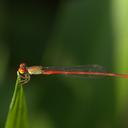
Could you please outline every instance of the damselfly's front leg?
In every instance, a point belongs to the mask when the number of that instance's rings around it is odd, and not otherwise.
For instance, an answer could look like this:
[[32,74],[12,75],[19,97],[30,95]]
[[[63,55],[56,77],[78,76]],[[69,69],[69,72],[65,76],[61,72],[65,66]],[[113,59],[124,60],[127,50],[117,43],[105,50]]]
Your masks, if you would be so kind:
[[20,74],[17,70],[17,74],[19,78],[19,83],[23,85],[28,83],[30,81],[30,77],[29,73]]

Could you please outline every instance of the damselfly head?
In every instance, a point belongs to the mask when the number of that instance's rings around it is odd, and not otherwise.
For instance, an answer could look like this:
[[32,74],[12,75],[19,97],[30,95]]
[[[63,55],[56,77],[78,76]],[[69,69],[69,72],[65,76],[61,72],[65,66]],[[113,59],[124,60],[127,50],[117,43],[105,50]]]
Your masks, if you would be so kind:
[[24,74],[28,72],[27,67],[26,69],[26,64],[25,63],[21,63],[19,66],[18,72],[21,74]]

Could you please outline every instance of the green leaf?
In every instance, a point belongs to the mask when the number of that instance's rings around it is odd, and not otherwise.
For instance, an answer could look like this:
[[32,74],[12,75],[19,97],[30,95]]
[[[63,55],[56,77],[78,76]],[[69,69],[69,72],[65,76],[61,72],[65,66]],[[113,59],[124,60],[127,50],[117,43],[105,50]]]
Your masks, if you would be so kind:
[[[122,73],[126,73],[127,75],[128,63],[128,1],[126,0],[114,0],[113,3],[113,22],[115,34],[115,56],[116,72]],[[116,81],[118,86],[117,87],[117,109],[118,113],[122,115],[122,111],[123,113],[128,110],[124,110],[126,103],[128,95],[128,80],[126,79],[117,79]]]
[[5,126],[5,128],[27,128],[29,127],[28,124],[27,110],[25,97],[22,84],[20,82],[20,78],[18,75],[17,79],[14,92],[11,103],[10,105],[8,114]]

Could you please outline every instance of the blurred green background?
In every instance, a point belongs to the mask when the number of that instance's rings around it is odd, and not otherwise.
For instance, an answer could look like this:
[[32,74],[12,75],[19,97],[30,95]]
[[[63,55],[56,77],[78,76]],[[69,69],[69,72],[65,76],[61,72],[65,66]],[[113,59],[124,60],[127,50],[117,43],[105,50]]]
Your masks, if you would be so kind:
[[[17,1],[1,0],[0,5],[0,128],[4,127],[5,122],[9,106],[13,92],[16,78],[16,73],[18,66],[21,62],[25,62],[29,65],[59,66],[68,66],[92,64],[97,64],[105,66],[110,71],[121,73],[127,73],[128,71],[128,13],[128,0],[53,0]],[[107,128],[127,128],[128,126],[128,80],[119,78],[88,79],[53,76],[32,76],[29,86],[24,86],[25,95],[26,95],[31,128]]]

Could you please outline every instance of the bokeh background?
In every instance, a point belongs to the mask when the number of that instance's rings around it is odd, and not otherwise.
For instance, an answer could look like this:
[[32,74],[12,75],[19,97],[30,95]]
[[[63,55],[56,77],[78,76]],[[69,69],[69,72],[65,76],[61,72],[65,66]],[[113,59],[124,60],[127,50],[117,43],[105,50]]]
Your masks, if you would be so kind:
[[[1,0],[0,5],[0,128],[4,127],[5,122],[10,102],[13,94],[16,77],[16,73],[18,66],[21,62],[25,62],[29,65],[59,66],[68,66],[92,64],[97,64],[105,66],[109,72],[128,73],[128,4],[127,0],[41,0],[33,0],[19,1]],[[53,76],[33,76],[28,86],[24,86],[28,109],[29,117],[31,128],[108,128],[128,128],[128,79],[114,78],[92,79],[88,79]]]

